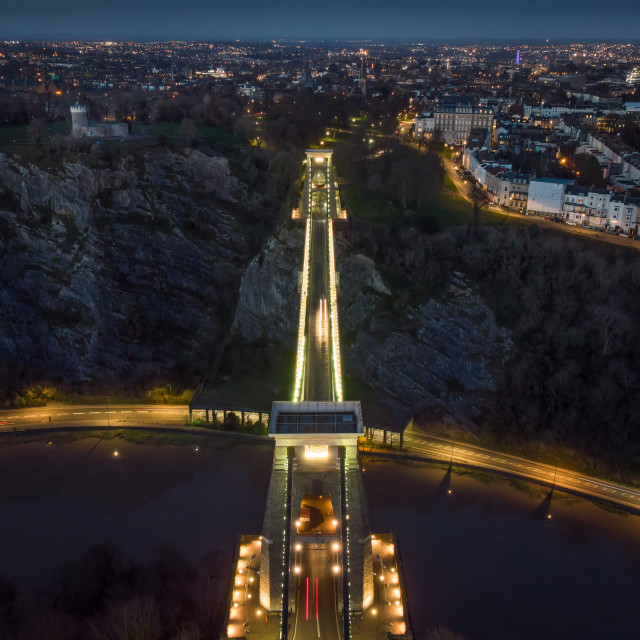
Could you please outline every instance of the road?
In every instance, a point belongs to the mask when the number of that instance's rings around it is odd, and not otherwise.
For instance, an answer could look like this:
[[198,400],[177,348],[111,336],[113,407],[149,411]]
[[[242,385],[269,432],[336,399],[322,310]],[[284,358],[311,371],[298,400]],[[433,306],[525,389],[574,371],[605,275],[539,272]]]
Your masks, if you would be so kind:
[[[19,432],[50,427],[66,428],[83,427],[138,427],[146,425],[184,427],[188,418],[188,407],[183,405],[113,405],[107,410],[105,406],[87,405],[61,405],[50,407],[0,410],[0,432]],[[556,467],[472,445],[453,443],[449,440],[408,430],[404,436],[404,445],[407,452],[447,461],[453,459],[453,463],[463,463],[490,470],[506,473],[552,485]],[[614,503],[640,511],[640,490],[588,476],[558,467],[555,481],[556,487]]]
[[327,548],[315,548],[315,544],[309,544],[297,553],[296,560],[301,572],[296,574],[296,603],[295,612],[290,629],[290,636],[292,640],[339,640],[340,636],[339,630],[341,617],[337,608],[337,578],[333,571],[335,553]]
[[327,222],[326,208],[324,204],[312,208],[310,267],[308,297],[308,308],[306,334],[306,350],[303,401],[330,401],[334,400],[331,370],[331,355],[329,301],[328,227]]
[[[547,220],[539,216],[528,216],[500,206],[490,205],[485,210],[503,215],[507,215],[516,219],[520,219],[527,222],[536,224],[541,227],[572,234],[579,235],[622,246],[640,249],[640,241],[622,237],[618,235],[584,228],[580,226],[574,226]],[[460,194],[465,200],[470,201],[467,194],[470,186],[469,181],[464,182],[455,170],[455,164],[453,160],[444,159],[443,163],[447,173],[454,183]]]
[[18,431],[48,427],[71,427],[86,426],[90,427],[121,426],[134,426],[145,423],[154,423],[162,425],[171,424],[177,426],[186,425],[189,415],[187,405],[115,405],[111,406],[81,405],[53,405],[55,406],[33,408],[0,410],[0,431]]
[[551,485],[555,483],[556,487],[614,503],[640,511],[640,490],[595,478],[565,469],[553,466],[467,444],[457,444],[452,441],[407,430],[404,436],[404,446],[407,451],[433,458],[471,465],[475,467],[506,473]]

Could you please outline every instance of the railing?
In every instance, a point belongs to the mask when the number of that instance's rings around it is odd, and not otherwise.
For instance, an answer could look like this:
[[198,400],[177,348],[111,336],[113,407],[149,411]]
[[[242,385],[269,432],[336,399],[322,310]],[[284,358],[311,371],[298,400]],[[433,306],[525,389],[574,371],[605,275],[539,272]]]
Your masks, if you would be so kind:
[[335,266],[333,238],[333,224],[331,218],[328,221],[328,236],[330,280],[330,307],[332,350],[332,369],[334,381],[335,401],[342,402],[343,398],[340,355],[338,317],[337,298],[337,282]]
[[295,380],[293,398],[293,402],[299,402],[301,397],[304,368],[306,340],[305,333],[308,297],[309,272],[311,237],[311,216],[308,216],[306,224],[305,245],[304,251],[303,268],[301,280],[301,296],[300,301],[299,324]]

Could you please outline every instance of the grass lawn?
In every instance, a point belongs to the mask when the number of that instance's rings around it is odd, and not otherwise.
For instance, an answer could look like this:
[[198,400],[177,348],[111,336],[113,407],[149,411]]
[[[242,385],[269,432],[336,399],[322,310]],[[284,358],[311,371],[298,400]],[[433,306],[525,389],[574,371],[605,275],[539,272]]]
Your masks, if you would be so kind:
[[[28,125],[8,125],[6,126],[0,126],[0,145],[24,144],[31,143],[28,134]],[[64,121],[58,121],[47,124],[47,129],[48,135],[43,139],[43,144],[51,140],[52,136],[59,135],[64,136],[69,135],[71,128],[71,123]]]
[[[363,185],[348,184],[342,187],[342,197],[350,212],[358,218],[371,222],[402,226],[411,224],[405,219],[403,207],[396,197],[388,193],[375,193]],[[472,222],[472,207],[462,196],[453,194],[444,188],[441,192],[432,194],[420,207],[411,206],[407,208],[416,212],[415,221],[430,217],[436,220],[441,228],[463,225]],[[480,215],[480,224],[489,226],[515,222],[516,218],[511,218],[505,214],[483,211]]]
[[[226,130],[212,126],[198,125],[198,129],[199,137],[209,144],[215,145],[218,144],[235,147],[245,145],[246,141]],[[162,122],[148,125],[143,125],[138,123],[134,123],[132,129],[132,133],[145,133],[149,136],[154,136],[163,135],[167,138],[183,138],[180,131],[180,123],[170,123]]]
[[449,190],[454,192],[455,193],[459,193],[459,190],[453,181],[449,174],[445,173],[444,180],[444,187]]

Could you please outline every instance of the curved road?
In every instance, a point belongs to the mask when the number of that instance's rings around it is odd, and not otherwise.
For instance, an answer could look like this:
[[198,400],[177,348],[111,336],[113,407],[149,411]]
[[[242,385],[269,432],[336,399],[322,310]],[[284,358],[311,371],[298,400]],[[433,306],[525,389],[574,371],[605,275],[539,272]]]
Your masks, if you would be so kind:
[[[553,486],[555,474],[555,487],[614,503],[640,511],[640,490],[560,468],[556,472],[554,466],[468,444],[453,444],[453,458],[451,440],[407,430],[404,436],[405,451],[434,459],[469,465],[509,474]],[[115,405],[108,407],[92,405],[61,405],[49,407],[0,410],[0,432],[22,432],[50,427],[66,428],[83,427],[140,427],[144,425],[179,427],[185,426],[188,419],[188,407],[184,405]]]
[[553,486],[555,477],[555,487],[631,508],[640,511],[640,490],[615,483],[595,478],[576,472],[561,468],[546,464],[464,443],[457,444],[450,440],[406,430],[404,437],[404,447],[408,453],[413,453],[447,462],[452,460],[454,464],[465,464],[480,468],[509,474]]
[[[488,204],[486,210],[530,223],[557,231],[583,236],[617,245],[640,249],[640,241],[601,231],[596,231],[578,226],[573,226],[544,219],[542,216],[526,215],[496,204]],[[456,187],[459,193],[449,192],[453,196],[460,196],[470,203],[468,193],[470,186],[469,181],[464,182],[455,170],[455,164],[453,160],[443,158],[443,166]]]

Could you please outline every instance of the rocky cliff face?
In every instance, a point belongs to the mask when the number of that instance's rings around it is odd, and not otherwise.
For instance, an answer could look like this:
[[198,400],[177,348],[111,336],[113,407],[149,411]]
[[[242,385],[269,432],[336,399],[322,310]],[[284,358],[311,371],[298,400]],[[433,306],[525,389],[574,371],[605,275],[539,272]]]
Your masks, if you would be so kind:
[[240,195],[246,203],[246,188],[230,173],[227,158],[188,150],[180,154],[157,148],[119,160],[115,166],[87,155],[53,170],[43,170],[0,154],[0,384],[4,387],[37,381],[76,383],[118,381],[125,384],[175,378],[192,382],[203,376],[229,328],[242,274],[261,240],[253,230],[253,215],[237,202]]
[[[115,166],[87,156],[53,170],[43,170],[0,155],[0,384],[6,390],[22,382],[148,384],[159,379],[195,382],[207,377],[232,325],[245,341],[295,347],[299,307],[298,283],[304,242],[304,226],[289,222],[262,246],[256,215],[248,210],[247,203],[259,201],[230,173],[227,158],[190,151],[176,153],[158,149],[119,160]],[[511,347],[508,333],[498,327],[490,310],[459,272],[441,297],[420,303],[398,305],[389,283],[385,283],[372,259],[356,251],[345,236],[336,237],[342,350],[345,374],[366,383],[382,401],[399,413],[410,411],[441,417],[443,413],[461,421],[478,413],[483,393],[493,388],[492,364],[503,360]]]
[[252,261],[243,275],[238,303],[234,318],[234,328],[238,330],[244,339],[252,342],[265,337],[269,342],[282,343],[294,346],[297,338],[299,303],[298,278],[301,270],[304,246],[304,227],[300,225],[289,225],[282,228],[277,235],[270,238],[262,250]]
[[[449,418],[462,422],[471,422],[481,409],[483,394],[494,389],[492,367],[507,358],[511,345],[509,332],[497,325],[490,309],[466,281],[463,273],[456,273],[443,297],[404,308],[400,318],[396,308],[394,296],[383,280],[372,259],[354,250],[346,237],[339,235],[336,242],[340,288],[339,297],[343,367],[345,373],[372,387],[379,400],[398,416],[411,412],[433,418]],[[299,299],[297,285],[304,241],[303,229],[282,229],[278,237],[272,237],[244,274],[234,323],[245,339],[252,341],[262,337],[277,343],[296,344]]]

